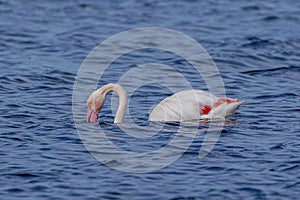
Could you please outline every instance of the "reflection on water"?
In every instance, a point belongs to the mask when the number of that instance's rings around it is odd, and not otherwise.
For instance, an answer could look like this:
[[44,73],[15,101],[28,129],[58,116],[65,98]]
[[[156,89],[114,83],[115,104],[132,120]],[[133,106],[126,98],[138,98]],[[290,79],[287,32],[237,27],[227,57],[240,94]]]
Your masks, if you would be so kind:
[[[88,124],[83,121],[77,124],[77,130],[85,146],[94,157],[101,162],[114,169],[127,172],[142,173],[155,171],[167,166],[178,159],[189,147],[195,138],[200,134],[205,134],[209,129],[209,134],[212,135],[221,131],[224,123],[220,121],[210,122],[206,121],[182,122],[184,123],[175,122],[161,123],[151,122],[146,126],[138,126],[126,123],[117,125],[104,123],[100,123],[100,127],[94,124]],[[216,143],[212,140],[207,139],[202,142],[202,148],[208,152],[201,152],[207,154],[213,146]],[[129,132],[130,130],[137,133],[144,133],[144,137],[136,137],[136,135]],[[233,120],[227,120],[224,126],[230,126],[234,125]],[[121,129],[126,127],[125,132]],[[210,143],[213,142],[211,147]]]

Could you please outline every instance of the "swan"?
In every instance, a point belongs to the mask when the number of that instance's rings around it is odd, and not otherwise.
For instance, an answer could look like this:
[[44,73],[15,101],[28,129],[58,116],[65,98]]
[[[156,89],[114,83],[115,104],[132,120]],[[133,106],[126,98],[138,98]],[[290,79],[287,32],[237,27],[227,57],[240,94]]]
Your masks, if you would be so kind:
[[[217,119],[224,118],[233,114],[235,111],[244,101],[230,98],[219,98],[206,91],[198,90],[184,90],[176,93],[166,98],[156,105],[149,116],[149,121],[167,122],[168,121],[186,121],[202,119]],[[86,120],[89,123],[95,123],[98,119],[98,114],[102,108],[108,93],[113,91],[117,93],[119,97],[119,103],[114,122],[116,124],[123,122],[127,104],[127,93],[121,85],[109,83],[95,91],[90,95],[87,101],[87,106],[88,108]]]

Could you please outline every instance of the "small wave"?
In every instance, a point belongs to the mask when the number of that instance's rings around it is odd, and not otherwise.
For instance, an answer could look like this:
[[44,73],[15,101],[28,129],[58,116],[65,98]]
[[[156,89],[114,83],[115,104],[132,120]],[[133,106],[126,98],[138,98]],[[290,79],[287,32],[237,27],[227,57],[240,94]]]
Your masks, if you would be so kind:
[[288,93],[272,94],[269,95],[265,94],[267,95],[262,95],[254,97],[254,99],[265,99],[276,98],[280,98],[288,96],[293,97],[299,96],[300,95],[293,93],[289,93],[288,91]]
[[300,68],[296,66],[286,66],[282,67],[272,68],[260,70],[253,70],[241,72],[243,74],[247,74],[252,76],[259,75],[265,75],[270,76],[276,74],[281,74],[288,71],[299,72],[300,72]]
[[244,47],[255,47],[253,48],[264,47],[265,49],[266,45],[276,45],[276,42],[269,39],[264,39],[257,37],[249,37],[245,39],[249,40],[247,42],[242,44],[241,46]]
[[271,15],[272,16],[268,16],[262,19],[265,21],[274,21],[280,19],[279,17]]

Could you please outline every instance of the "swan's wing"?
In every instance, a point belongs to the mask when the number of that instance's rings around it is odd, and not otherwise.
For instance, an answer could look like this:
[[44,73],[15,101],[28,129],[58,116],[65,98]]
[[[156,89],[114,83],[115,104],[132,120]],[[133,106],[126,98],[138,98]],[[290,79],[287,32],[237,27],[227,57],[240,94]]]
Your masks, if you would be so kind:
[[185,90],[187,91],[182,91],[175,94],[171,96],[166,98],[157,105],[151,112],[149,117],[149,121],[185,121],[189,120],[200,119],[201,113],[201,109],[206,105],[211,107],[218,98],[208,92],[200,90]]
[[215,108],[214,107],[208,115],[202,115],[201,118],[209,118],[209,119],[213,118],[215,119],[220,118],[224,118],[229,116],[233,114],[234,114],[237,109],[244,101],[236,101],[238,102],[228,103],[224,103],[220,105]]

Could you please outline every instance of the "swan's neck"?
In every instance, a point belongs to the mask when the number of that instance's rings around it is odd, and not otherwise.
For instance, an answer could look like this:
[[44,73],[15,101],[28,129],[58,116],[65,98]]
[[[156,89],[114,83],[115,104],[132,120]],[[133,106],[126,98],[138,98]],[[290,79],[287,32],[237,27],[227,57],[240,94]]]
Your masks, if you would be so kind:
[[114,123],[122,123],[124,118],[127,105],[127,95],[126,91],[122,88],[123,87],[117,84],[113,84],[111,83],[102,87],[101,89],[104,93],[105,97],[109,92],[113,91],[117,93],[119,97],[119,103],[117,111],[115,116]]

